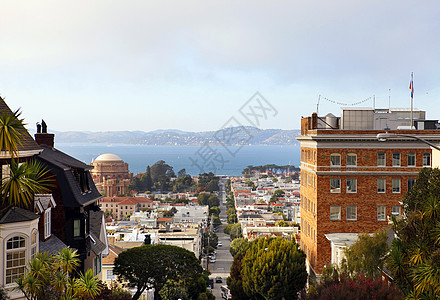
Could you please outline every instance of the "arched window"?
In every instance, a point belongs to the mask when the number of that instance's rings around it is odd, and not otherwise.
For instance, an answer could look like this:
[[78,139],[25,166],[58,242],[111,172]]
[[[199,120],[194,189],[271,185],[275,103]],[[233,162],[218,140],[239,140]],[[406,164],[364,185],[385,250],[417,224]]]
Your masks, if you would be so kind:
[[15,282],[18,278],[24,274],[26,266],[26,239],[21,236],[14,236],[7,240],[6,247],[6,269],[5,284],[10,284]]

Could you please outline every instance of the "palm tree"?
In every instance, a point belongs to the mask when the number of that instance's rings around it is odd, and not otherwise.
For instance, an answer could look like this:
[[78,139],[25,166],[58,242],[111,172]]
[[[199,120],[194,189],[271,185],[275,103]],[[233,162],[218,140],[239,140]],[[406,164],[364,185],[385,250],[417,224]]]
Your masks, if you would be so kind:
[[35,194],[48,192],[51,185],[51,177],[48,172],[41,163],[34,160],[27,161],[21,164],[19,160],[19,146],[23,147],[22,140],[25,131],[23,119],[20,119],[21,112],[18,110],[10,114],[6,113],[0,114],[0,150],[7,153],[12,157],[8,167],[10,173],[2,178],[0,188],[0,194],[4,203],[10,205],[24,208],[29,207],[33,200]]
[[92,299],[94,298],[100,293],[101,287],[99,284],[97,277],[93,275],[93,271],[92,269],[88,269],[85,274],[80,274],[80,276],[77,280],[77,290],[76,288],[77,293],[81,298],[86,299]]

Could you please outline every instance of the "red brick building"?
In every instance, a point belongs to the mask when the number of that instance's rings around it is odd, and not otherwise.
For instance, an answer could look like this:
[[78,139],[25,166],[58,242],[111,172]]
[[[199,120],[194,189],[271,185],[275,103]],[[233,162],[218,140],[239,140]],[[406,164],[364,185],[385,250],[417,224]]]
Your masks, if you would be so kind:
[[330,242],[325,235],[331,233],[372,233],[387,226],[390,214],[401,214],[400,202],[414,183],[419,171],[424,167],[431,167],[431,150],[429,146],[419,141],[406,137],[396,136],[386,142],[382,142],[377,139],[377,133],[391,133],[415,135],[436,144],[440,142],[440,130],[437,131],[438,121],[425,120],[425,112],[416,110],[413,114],[413,130],[409,125],[411,124],[410,111],[403,109],[388,110],[368,109],[343,109],[340,119],[330,114],[325,117],[318,117],[316,113],[301,120],[301,136],[297,137],[301,144],[301,249],[306,251],[308,270],[312,276],[321,274],[323,267],[330,262],[332,258]]

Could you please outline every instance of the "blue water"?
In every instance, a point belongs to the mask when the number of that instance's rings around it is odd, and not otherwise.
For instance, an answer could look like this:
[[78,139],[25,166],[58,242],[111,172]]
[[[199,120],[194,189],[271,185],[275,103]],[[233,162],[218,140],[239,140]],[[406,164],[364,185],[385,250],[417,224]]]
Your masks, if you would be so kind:
[[289,164],[299,166],[300,160],[300,146],[229,146],[227,149],[220,146],[211,147],[195,146],[163,146],[141,145],[115,144],[112,145],[98,144],[56,143],[56,148],[88,164],[100,155],[106,153],[116,154],[129,165],[130,172],[136,174],[140,172],[145,172],[147,165],[152,165],[159,160],[163,160],[168,164],[173,167],[176,174],[181,169],[185,168],[187,173],[193,175],[198,175],[199,173],[211,171],[218,175],[241,175],[242,170],[249,165],[253,166],[270,164],[285,165]]

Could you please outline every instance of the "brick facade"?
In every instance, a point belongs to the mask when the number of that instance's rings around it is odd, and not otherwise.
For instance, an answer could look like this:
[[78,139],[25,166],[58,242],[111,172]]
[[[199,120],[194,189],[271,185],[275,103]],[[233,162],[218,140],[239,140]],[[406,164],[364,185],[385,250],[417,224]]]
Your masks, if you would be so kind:
[[[305,251],[310,269],[315,274],[321,274],[323,267],[331,262],[331,252],[330,243],[324,235],[330,233],[373,233],[387,226],[389,217],[394,209],[394,213],[401,211],[400,204],[409,187],[422,168],[425,156],[425,166],[431,166],[431,148],[425,144],[409,139],[398,139],[386,142],[379,142],[376,135],[386,131],[361,130],[357,131],[349,130],[329,129],[325,130],[302,128],[302,136],[297,138],[301,143],[301,248]],[[429,130],[412,130],[411,135],[437,135],[436,139],[440,141],[440,132]],[[330,158],[332,154],[339,154],[340,166],[331,165]],[[384,166],[378,159],[378,153],[385,153]],[[350,193],[347,188],[347,182],[352,182],[351,188],[355,187],[355,191]],[[311,126],[309,118],[301,121],[303,126]],[[383,178],[385,185],[383,191],[377,188],[383,183]],[[397,165],[397,153],[400,153],[400,165]],[[355,161],[355,165],[348,165],[350,161]],[[333,193],[331,189],[331,180],[333,184]],[[330,212],[331,208],[333,213],[331,220]],[[392,157],[396,152],[394,163]],[[349,219],[355,215],[354,220]]]

